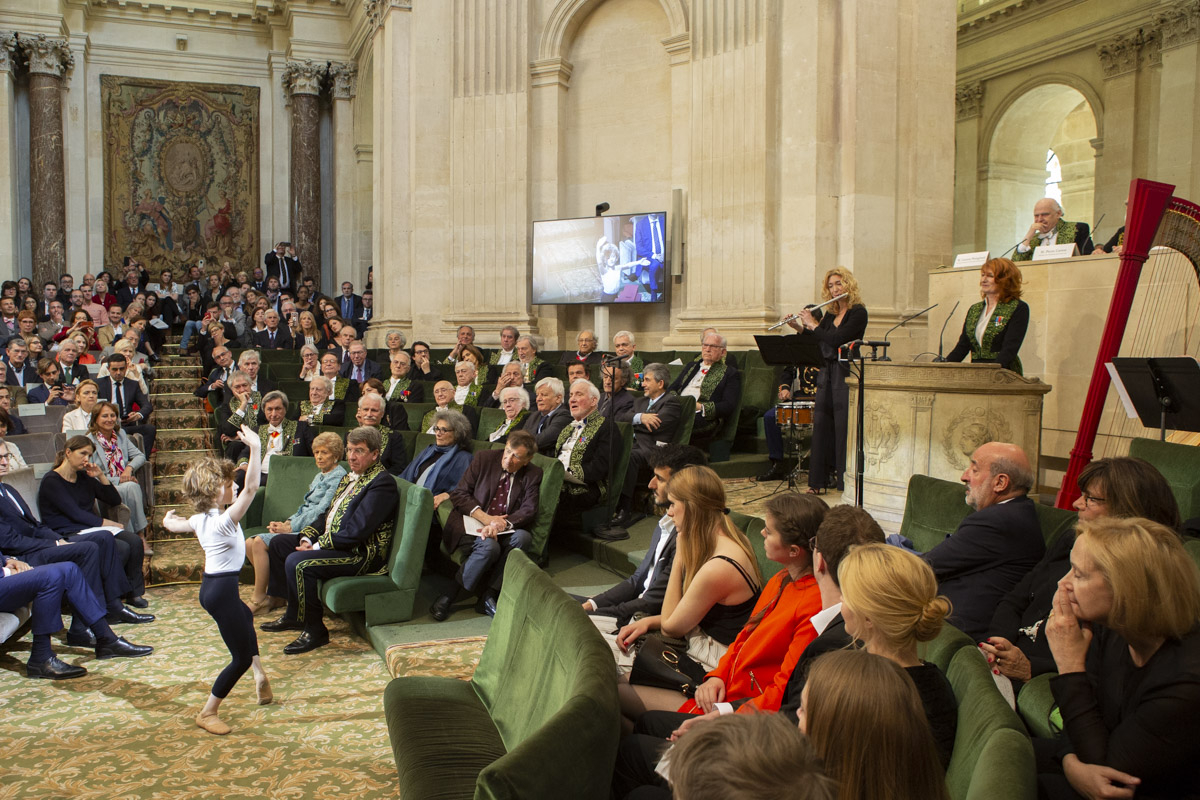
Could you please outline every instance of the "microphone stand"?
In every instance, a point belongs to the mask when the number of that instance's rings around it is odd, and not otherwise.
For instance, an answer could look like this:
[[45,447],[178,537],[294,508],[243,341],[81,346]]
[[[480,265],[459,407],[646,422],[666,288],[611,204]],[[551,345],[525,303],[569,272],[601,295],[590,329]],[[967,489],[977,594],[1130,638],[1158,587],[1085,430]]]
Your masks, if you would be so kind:
[[945,362],[945,359],[943,355],[943,347],[944,331],[957,309],[961,301],[956,301],[955,305],[944,323],[939,335],[939,348],[937,356],[934,360],[935,362],[940,363]]
[[887,331],[882,342],[871,342],[865,343],[873,348],[882,347],[884,351],[883,355],[876,358],[873,355],[872,360],[885,361],[892,361],[887,355],[887,347],[891,344],[888,340],[890,333],[901,327],[905,326],[910,321],[925,314],[940,304],[936,303],[903,319],[897,324]]
[[[617,437],[621,434],[615,419],[616,376],[620,369],[621,356],[615,355],[602,355],[601,366],[601,387],[603,383],[604,370],[608,367],[613,367],[613,373],[608,394],[610,402],[608,420],[612,424],[610,436],[609,452],[609,466],[610,472],[616,462],[616,453]],[[609,486],[610,499],[614,491],[618,492],[624,487],[617,487]],[[620,502],[620,494],[618,494],[612,509],[616,510]],[[608,521],[604,521],[606,526]]]

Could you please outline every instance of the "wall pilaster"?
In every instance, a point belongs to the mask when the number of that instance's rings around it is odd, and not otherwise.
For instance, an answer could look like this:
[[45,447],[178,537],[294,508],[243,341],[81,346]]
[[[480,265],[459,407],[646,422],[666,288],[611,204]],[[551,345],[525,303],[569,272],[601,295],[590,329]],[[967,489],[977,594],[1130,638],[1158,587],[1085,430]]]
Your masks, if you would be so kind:
[[15,280],[18,276],[17,251],[18,243],[17,220],[17,171],[14,121],[14,61],[16,53],[16,41],[12,32],[0,32],[0,188],[0,224],[0,252],[9,254],[10,270],[4,278]]
[[351,62],[334,62],[329,66],[333,116],[333,147],[335,198],[334,209],[334,263],[325,266],[343,280],[351,280],[359,293],[365,287],[366,268],[357,269],[355,228],[355,205],[358,186],[354,134],[354,121],[353,102],[357,92],[357,67]]
[[310,61],[290,62],[283,71],[282,80],[291,108],[291,125],[290,170],[291,240],[302,265],[304,276],[314,278],[316,286],[321,286],[321,216],[319,106],[321,89],[327,78],[327,66]]
[[66,41],[40,35],[20,39],[20,51],[29,68],[31,233],[34,284],[39,285],[50,280],[56,281],[66,268],[66,225],[62,98],[65,74],[75,63]]

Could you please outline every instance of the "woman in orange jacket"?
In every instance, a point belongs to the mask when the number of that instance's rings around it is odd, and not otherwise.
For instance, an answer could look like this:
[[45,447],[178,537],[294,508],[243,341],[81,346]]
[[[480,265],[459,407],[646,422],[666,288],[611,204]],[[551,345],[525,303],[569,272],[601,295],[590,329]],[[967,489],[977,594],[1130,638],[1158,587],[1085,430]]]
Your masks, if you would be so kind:
[[696,691],[694,699],[686,701],[678,711],[697,714],[708,713],[718,703],[746,700],[738,711],[775,711],[779,709],[787,682],[804,649],[817,635],[809,619],[821,609],[821,597],[812,571],[812,554],[809,545],[828,509],[825,502],[814,496],[790,494],[775,495],[767,502],[763,535],[766,556],[784,567],[767,582],[749,619],[716,667]]

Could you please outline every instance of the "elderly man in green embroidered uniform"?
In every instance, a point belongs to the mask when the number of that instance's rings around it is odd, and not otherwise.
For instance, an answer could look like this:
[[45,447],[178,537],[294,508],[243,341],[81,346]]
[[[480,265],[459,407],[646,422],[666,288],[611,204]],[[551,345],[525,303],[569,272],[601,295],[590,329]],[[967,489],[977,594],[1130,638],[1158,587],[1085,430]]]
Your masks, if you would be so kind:
[[590,380],[580,379],[572,383],[569,392],[568,405],[572,419],[562,430],[557,440],[554,457],[562,462],[566,471],[556,519],[568,525],[577,522],[583,510],[599,505],[606,493],[611,454],[611,437],[615,435],[613,422],[598,413],[600,391]]
[[688,395],[696,400],[695,420],[690,444],[703,448],[713,439],[723,423],[735,411],[741,392],[741,376],[735,365],[725,363],[727,340],[713,328],[703,335],[700,358],[687,366],[670,386],[668,390],[679,396]]
[[349,432],[345,456],[352,470],[340,482],[328,511],[298,534],[276,534],[268,548],[270,571],[268,592],[270,596],[287,598],[286,611],[280,619],[261,625],[262,630],[269,632],[299,630],[301,634],[283,649],[286,654],[304,653],[327,644],[330,636],[323,622],[323,610],[318,591],[319,582],[341,576],[379,574],[385,572],[400,498],[395,480],[380,464],[381,432],[374,427],[359,427]]
[[[270,392],[263,397],[261,407],[266,423],[259,426],[258,431],[261,444],[261,484],[267,483],[271,455],[293,456],[297,441],[297,422],[285,418],[289,403],[287,396],[282,392],[277,390]],[[235,474],[235,484],[240,488],[243,484],[245,474],[248,463],[244,457],[245,449],[243,445]]]
[[1094,249],[1090,236],[1090,227],[1085,223],[1071,222],[1063,219],[1063,209],[1057,200],[1045,196],[1035,204],[1033,215],[1035,220],[1012,256],[1014,261],[1025,261],[1033,259],[1033,250],[1040,246],[1047,245],[1076,243],[1080,255],[1089,255]]

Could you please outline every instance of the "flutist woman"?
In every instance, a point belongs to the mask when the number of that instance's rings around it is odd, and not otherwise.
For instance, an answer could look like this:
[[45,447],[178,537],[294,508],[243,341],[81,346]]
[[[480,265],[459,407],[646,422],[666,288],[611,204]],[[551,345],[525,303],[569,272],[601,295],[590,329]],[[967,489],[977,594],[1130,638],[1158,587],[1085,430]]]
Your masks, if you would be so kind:
[[798,320],[788,324],[799,332],[802,326],[817,336],[825,363],[818,375],[813,420],[808,493],[823,494],[833,484],[839,492],[844,490],[849,389],[846,383],[849,372],[848,363],[838,361],[838,347],[863,337],[868,323],[867,310],[861,299],[857,282],[849,270],[838,266],[825,274],[822,295],[824,301],[843,295],[842,299],[827,306],[819,323],[808,309],[801,311]]

